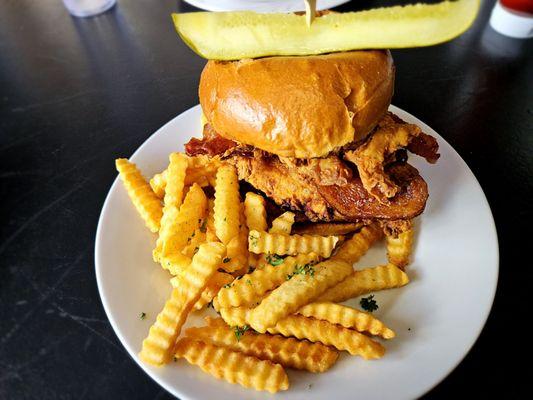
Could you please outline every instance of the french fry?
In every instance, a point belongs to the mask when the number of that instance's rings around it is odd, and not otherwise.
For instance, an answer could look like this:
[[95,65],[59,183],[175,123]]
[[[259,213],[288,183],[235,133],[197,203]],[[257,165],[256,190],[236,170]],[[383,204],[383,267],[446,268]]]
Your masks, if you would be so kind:
[[220,167],[221,163],[219,157],[214,157],[210,158],[205,155],[196,155],[198,156],[189,157],[189,166],[187,174],[186,184],[191,185],[194,183],[198,183],[201,187],[210,185],[214,187],[215,185],[215,178],[217,169]]
[[[202,228],[197,228],[193,233],[188,240],[188,244],[183,248],[182,253],[191,259],[198,250],[200,244],[207,242],[206,239],[206,233],[202,232]],[[203,224],[203,220],[199,222],[200,226],[204,225]]]
[[181,253],[175,253],[170,255],[159,257],[158,259],[162,267],[170,272],[171,275],[175,276],[179,275],[184,272],[191,262],[191,258]]
[[161,365],[168,362],[172,355],[172,348],[188,315],[196,302],[200,299],[201,294],[216,271],[225,253],[225,246],[219,243],[208,243],[200,246],[198,253],[194,257],[190,265],[180,276],[179,286],[172,290],[172,294],[149,331],[148,337],[143,341],[142,349],[138,356],[145,362],[155,365]]
[[136,166],[126,159],[116,159],[116,168],[123,182],[125,188],[130,199],[148,228],[153,232],[157,232],[160,227],[160,223],[162,216],[162,206],[160,200],[152,190],[150,186]]
[[403,270],[409,264],[413,240],[414,232],[412,225],[410,228],[403,232],[401,232],[396,238],[392,235],[386,235],[387,250],[388,262],[397,266]]
[[252,192],[248,192],[245,197],[244,206],[245,213],[246,219],[246,224],[249,230],[266,231],[267,227],[266,212],[265,205],[265,201],[263,197],[259,195]]
[[240,203],[239,224],[239,234],[231,240],[227,245],[227,254],[228,262],[223,264],[222,268],[228,272],[242,271],[241,276],[248,271],[248,260],[249,256],[247,238],[248,240],[248,229],[245,222],[244,205]]
[[206,221],[206,241],[210,242],[214,242],[219,241],[218,237],[216,235],[214,223],[214,200],[209,198],[208,203],[208,215]]
[[214,319],[207,317],[208,326],[191,328],[186,330],[186,335],[202,341],[207,342],[263,360],[268,360],[286,367],[317,372],[324,372],[334,364],[338,357],[338,352],[319,343],[312,343],[278,335],[258,334],[248,331],[243,332],[229,326],[220,318]]
[[[195,183],[202,187],[212,185],[212,181],[215,177],[216,171],[220,165],[220,160],[213,158],[210,159],[203,155],[198,155],[200,156],[187,157],[188,163],[187,171],[184,182],[186,186],[190,186]],[[150,181],[150,185],[157,196],[162,199],[164,197],[166,188],[167,181],[168,169],[166,169],[160,173],[154,175]]]
[[249,256],[248,261],[249,266],[255,270],[256,269],[260,269],[267,265],[268,264],[266,260],[265,255],[260,254],[256,254],[249,252]]
[[[332,346],[341,351],[347,351],[353,355],[359,355],[366,359],[373,359],[382,357],[385,351],[384,347],[379,343],[358,332],[327,321],[310,318],[300,315],[289,315],[276,323],[275,327],[270,327],[267,331],[272,334],[280,334],[286,337],[295,337],[299,339],[306,339],[312,342],[319,342],[326,345]],[[249,324],[249,319],[253,310],[245,307],[220,308],[220,315],[228,325],[235,326],[241,326]]]
[[347,223],[310,223],[298,224],[292,227],[292,233],[302,235],[306,234],[311,235],[329,236],[332,235],[345,235],[358,230],[362,228],[365,224],[361,222]]
[[366,253],[373,243],[382,237],[382,230],[377,224],[373,224],[363,227],[359,232],[354,234],[352,238],[344,242],[342,246],[338,250],[336,254],[332,256],[332,259],[337,260],[341,260],[351,264],[356,262]]
[[203,171],[207,175],[215,175],[217,170],[222,164],[219,157],[210,157],[206,155],[198,155],[189,157],[189,164],[188,166],[190,170],[194,170]]
[[[217,271],[211,278],[208,283],[201,295],[200,299],[195,303],[194,308],[196,310],[200,310],[205,307],[208,303],[212,301],[219,291],[223,286],[231,283],[235,279],[232,275],[222,272]],[[180,284],[180,278],[176,276],[169,280],[174,288],[178,287]]]
[[302,254],[295,257],[287,257],[283,259],[276,258],[275,265],[267,264],[263,267],[243,276],[242,278],[233,282],[230,287],[221,288],[217,296],[217,302],[220,307],[235,307],[243,305],[249,306],[260,300],[264,294],[287,281],[287,275],[293,273],[296,265],[305,265],[311,263],[317,262],[319,258],[315,253],[309,254]]
[[158,198],[163,199],[165,194],[166,180],[167,170],[165,170],[160,173],[156,174],[150,179],[149,183],[152,189]]
[[209,175],[205,175],[205,172],[202,170],[195,170],[188,172],[188,173],[186,177],[185,183],[191,185],[195,183],[199,185],[201,187],[205,187],[210,186]]
[[317,301],[328,302],[342,302],[354,297],[381,290],[400,287],[406,285],[409,281],[408,275],[392,264],[388,264],[371,268],[362,269],[354,272],[342,281],[336,285],[331,287],[318,297]]
[[[185,175],[188,163],[186,155],[178,153],[172,153],[169,157],[170,162],[166,172],[163,215],[161,221],[160,234],[153,255],[154,261],[160,261],[162,251],[164,242],[168,240],[174,234],[175,224],[179,214],[179,209],[182,203],[183,197]],[[166,253],[165,256],[169,255],[171,253]],[[168,259],[166,263],[168,266]]]
[[169,165],[167,171],[167,181],[165,186],[164,205],[165,207],[175,207],[179,208],[182,204],[184,192],[185,180],[188,163],[187,156],[181,153],[171,153],[169,157]]
[[165,213],[163,218],[165,219],[164,229],[161,229],[160,235],[156,243],[156,248],[154,251],[154,260],[158,261],[160,257],[164,257],[180,253],[187,244],[188,240],[192,239],[193,233],[201,226],[203,219],[206,215],[207,199],[203,191],[198,185],[194,184],[189,190],[182,205],[179,210],[175,207],[165,207]]
[[330,256],[335,246],[339,240],[339,236],[331,236],[323,237],[323,236],[274,234],[260,231],[250,230],[248,244],[249,251],[258,254],[262,253],[284,255],[293,255],[310,253],[312,252],[326,258]]
[[381,344],[358,332],[329,322],[312,318],[308,318],[300,315],[291,315],[278,322],[273,328],[269,328],[268,332],[274,334],[278,333],[284,336],[293,336],[299,339],[306,339],[312,342],[318,342],[332,346],[341,351],[347,351],[352,355],[359,355],[365,359],[375,359],[380,358],[385,354],[385,349]]
[[222,319],[230,326],[243,326],[248,325],[249,315],[252,309],[244,306],[239,306],[241,307],[237,307],[219,308],[215,307],[219,313]]
[[298,314],[305,316],[327,321],[331,323],[340,325],[346,328],[354,329],[360,332],[367,332],[373,335],[379,336],[385,339],[391,339],[395,337],[395,332],[389,328],[382,322],[369,313],[364,312],[347,306],[329,302],[315,302],[306,305],[298,310]]
[[235,237],[239,235],[239,231],[240,211],[239,206],[240,202],[239,197],[239,185],[237,176],[234,166],[227,164],[219,168],[217,172],[216,179],[214,210],[214,223],[217,237],[226,245]]
[[292,225],[294,224],[295,214],[289,211],[282,214],[278,217],[272,221],[272,226],[269,231],[269,233],[279,233],[289,235],[291,234]]
[[205,372],[219,379],[223,379],[231,383],[236,383],[247,388],[252,388],[259,391],[265,390],[271,393],[275,393],[281,390],[287,390],[289,385],[288,378],[282,366],[271,362],[263,360],[208,343],[186,337],[177,342],[175,352],[175,356],[179,358],[184,358],[191,364],[197,365]]
[[308,265],[296,267],[293,273],[287,277],[288,281],[272,291],[257,307],[252,310],[249,317],[249,323],[254,330],[262,333],[266,332],[267,328],[274,326],[279,320],[295,312],[304,305],[312,301],[330,287],[341,281],[353,272],[353,268],[350,264],[340,261],[325,261],[313,266]]

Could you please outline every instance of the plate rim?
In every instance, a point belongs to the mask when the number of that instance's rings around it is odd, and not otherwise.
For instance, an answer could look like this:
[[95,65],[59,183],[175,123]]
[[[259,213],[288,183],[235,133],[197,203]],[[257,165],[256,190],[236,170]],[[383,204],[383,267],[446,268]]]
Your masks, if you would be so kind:
[[[95,237],[95,246],[94,253],[96,281],[101,302],[107,317],[116,336],[127,353],[148,376],[172,395],[182,400],[195,400],[175,387],[168,384],[146,365],[139,360],[135,351],[126,345],[127,341],[120,330],[115,318],[109,309],[107,297],[102,288],[102,269],[99,262],[101,255],[99,238],[102,230],[104,216],[110,205],[110,197],[120,180],[118,173],[107,192],[99,217]],[[500,251],[498,234],[493,213],[484,190],[473,172],[455,148],[440,135],[439,139],[446,143],[462,165],[468,172],[483,196],[483,206],[489,211],[491,232],[496,242],[495,251],[495,261],[496,265],[494,271],[495,275],[491,291],[490,302],[481,319],[482,321],[470,342],[464,349],[462,354],[452,366],[429,386],[418,391],[416,398],[423,396],[443,382],[461,363],[470,352],[484,329],[493,307],[499,281],[500,259]],[[196,104],[175,116],[155,131],[138,147],[128,159],[133,159],[158,136],[159,132],[163,131],[177,119],[191,113],[196,113],[201,104]],[[391,104],[388,109],[396,114],[407,116],[424,130],[425,128],[438,133],[428,125],[413,115],[397,106]]]
[[[221,2],[213,2],[212,4],[207,0],[183,0],[188,4],[202,10],[210,11],[215,12],[220,12],[238,10],[238,8],[229,8],[217,5]],[[346,3],[351,0],[318,0],[317,3],[317,10],[336,7]],[[294,9],[294,7],[290,7],[287,1],[288,0],[284,0],[288,7],[283,8],[284,12],[290,11]],[[252,3],[257,4],[261,3],[256,0]],[[266,1],[262,2],[266,5],[267,3]],[[239,2],[245,4],[242,0]],[[302,4],[301,11],[304,7]],[[277,12],[274,9],[273,12]],[[270,3],[275,4],[271,1]]]

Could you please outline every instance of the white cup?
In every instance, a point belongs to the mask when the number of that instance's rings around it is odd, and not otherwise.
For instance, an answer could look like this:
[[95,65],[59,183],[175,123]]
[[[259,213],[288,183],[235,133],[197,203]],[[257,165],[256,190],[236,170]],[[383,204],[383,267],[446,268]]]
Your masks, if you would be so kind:
[[78,17],[88,17],[92,16],[97,15],[106,11],[116,4],[116,0],[63,0],[64,5],[68,10],[71,15]]
[[533,15],[523,12],[512,10],[504,6],[498,1],[497,1],[493,9],[490,20],[491,27],[498,32],[504,35],[515,38],[529,38],[533,37]]

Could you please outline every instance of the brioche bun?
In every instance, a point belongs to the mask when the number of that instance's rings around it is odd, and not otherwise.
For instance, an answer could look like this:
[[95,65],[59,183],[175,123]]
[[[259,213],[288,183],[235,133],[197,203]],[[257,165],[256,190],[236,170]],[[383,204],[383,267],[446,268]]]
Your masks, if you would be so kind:
[[292,57],[272,57],[227,62],[221,61],[209,61],[202,72],[199,88],[200,103],[207,119],[217,133],[223,137],[285,157],[309,158],[325,156],[334,149],[356,140],[364,138],[374,127],[387,110],[393,93],[394,81],[394,67],[392,57],[388,51],[353,51],[316,56]]

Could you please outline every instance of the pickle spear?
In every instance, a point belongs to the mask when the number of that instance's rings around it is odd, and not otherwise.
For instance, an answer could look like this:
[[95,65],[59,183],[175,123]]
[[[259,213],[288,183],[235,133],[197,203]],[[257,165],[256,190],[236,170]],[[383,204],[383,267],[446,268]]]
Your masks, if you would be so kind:
[[453,2],[447,1],[436,4],[419,4],[372,9],[367,11],[342,13],[330,13],[315,19],[311,26],[306,25],[306,15],[274,13],[265,14],[250,12],[201,12],[176,14],[172,15],[177,32],[190,48],[204,58],[219,60],[231,60],[279,55],[309,55],[360,49],[399,48],[430,46],[450,40],[458,36],[468,29],[476,18],[481,0],[458,0]]

